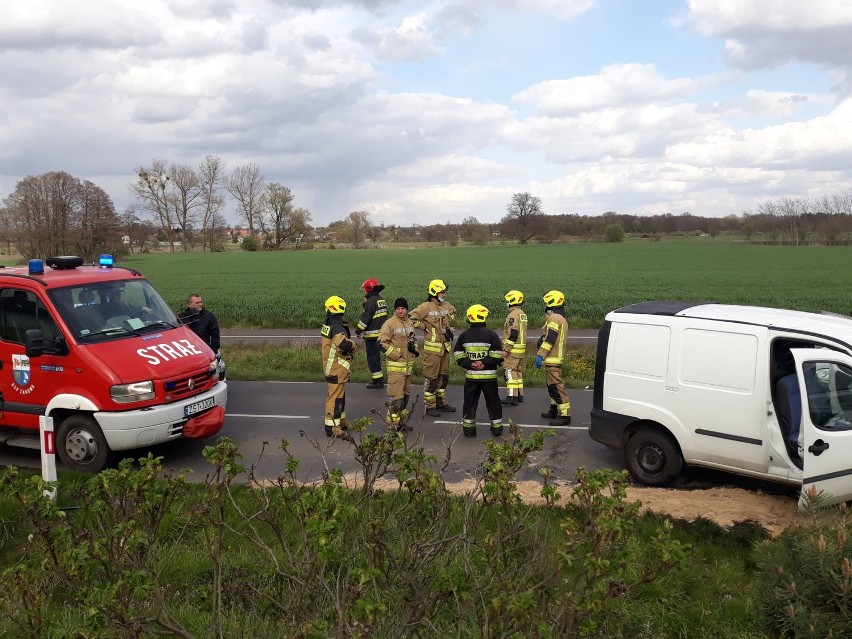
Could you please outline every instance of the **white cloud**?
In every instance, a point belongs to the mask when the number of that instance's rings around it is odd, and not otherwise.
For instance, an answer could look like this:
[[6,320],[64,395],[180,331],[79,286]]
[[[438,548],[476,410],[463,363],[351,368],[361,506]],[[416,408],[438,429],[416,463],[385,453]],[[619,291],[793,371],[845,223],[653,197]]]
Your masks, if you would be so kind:
[[550,80],[538,83],[514,96],[519,103],[532,104],[538,114],[546,116],[561,116],[583,111],[588,111],[637,104],[645,104],[669,100],[687,95],[700,87],[698,80],[686,78],[667,79],[661,76],[652,64],[618,64],[604,67],[599,75],[582,76],[559,80]]

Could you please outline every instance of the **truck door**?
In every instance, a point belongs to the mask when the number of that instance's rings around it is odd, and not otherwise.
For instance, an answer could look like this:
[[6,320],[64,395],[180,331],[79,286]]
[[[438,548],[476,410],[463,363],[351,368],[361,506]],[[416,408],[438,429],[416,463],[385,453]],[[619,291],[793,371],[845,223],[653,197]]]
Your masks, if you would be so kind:
[[793,349],[802,404],[801,436],[803,463],[803,495],[812,488],[825,493],[830,503],[852,500],[852,357],[839,352],[826,349]]
[[[67,364],[68,346],[54,319],[41,300],[31,291],[9,287],[0,289],[0,374],[2,393],[2,425],[37,429],[39,416],[45,414],[46,404],[53,395]],[[25,348],[27,330],[41,329],[44,339],[44,354],[32,360],[26,355]]]

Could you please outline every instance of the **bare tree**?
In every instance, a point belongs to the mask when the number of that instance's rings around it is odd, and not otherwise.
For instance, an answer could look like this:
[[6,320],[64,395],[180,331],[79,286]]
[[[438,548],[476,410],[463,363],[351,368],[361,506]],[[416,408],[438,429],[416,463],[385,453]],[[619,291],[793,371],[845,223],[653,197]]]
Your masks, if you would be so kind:
[[105,250],[117,254],[120,244],[119,219],[111,200],[104,190],[89,181],[81,181],[71,211],[70,227],[71,235],[71,246],[76,254],[93,263],[99,253]]
[[482,226],[476,217],[471,216],[464,219],[460,225],[459,232],[462,241],[471,242],[475,231]]
[[162,159],[155,159],[149,167],[138,166],[135,171],[138,177],[137,181],[131,183],[128,188],[135,197],[138,208],[151,214],[153,218],[160,226],[170,246],[170,250],[174,252],[175,244],[175,230],[176,222],[173,215],[173,209],[170,203],[171,190],[169,168],[166,161]]
[[214,227],[214,220],[219,217],[225,202],[224,198],[221,194],[221,189],[225,181],[225,163],[217,156],[208,154],[198,167],[198,177],[202,193],[201,198],[202,202],[200,206],[200,229],[203,251],[211,247],[213,240],[209,231]]
[[172,195],[169,202],[173,209],[175,222],[181,233],[183,250],[189,252],[192,238],[192,232],[196,225],[198,220],[199,209],[204,206],[203,190],[197,174],[189,165],[173,165],[170,169],[170,182],[173,186]]
[[343,231],[347,240],[357,248],[363,247],[365,240],[368,236],[371,225],[369,218],[369,213],[365,211],[355,211],[348,214],[344,221]]
[[544,215],[540,198],[525,192],[514,194],[507,206],[507,213],[501,220],[501,229],[503,234],[515,237],[521,244],[525,244],[543,229],[546,219]]
[[29,176],[18,182],[13,193],[5,199],[2,214],[2,222],[11,240],[23,256],[29,258],[38,256],[45,257],[79,251],[84,258],[92,259],[98,251],[113,247],[116,240],[117,218],[112,202],[106,193],[91,182],[84,182],[65,172],[52,172],[37,176]]
[[287,242],[291,242],[297,237],[305,234],[311,219],[310,213],[307,209],[294,207],[293,202],[295,198],[290,189],[278,183],[271,183],[266,186],[262,203],[261,214],[259,218],[262,229],[265,235],[264,246],[278,250]]
[[237,201],[240,218],[246,222],[249,232],[252,236],[258,227],[258,218],[261,208],[265,181],[257,164],[250,164],[243,166],[238,166],[230,174],[226,182],[226,187],[233,198]]

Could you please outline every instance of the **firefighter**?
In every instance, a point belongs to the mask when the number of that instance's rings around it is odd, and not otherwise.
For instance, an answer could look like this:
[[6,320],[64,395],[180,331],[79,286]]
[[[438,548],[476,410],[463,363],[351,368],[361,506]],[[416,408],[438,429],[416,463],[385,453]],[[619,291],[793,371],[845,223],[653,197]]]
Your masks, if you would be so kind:
[[364,292],[363,312],[358,322],[355,330],[357,337],[365,339],[367,364],[371,374],[371,381],[367,384],[367,388],[374,389],[384,388],[384,380],[381,363],[381,352],[377,342],[380,330],[388,315],[386,302],[379,294],[386,288],[375,279],[371,278],[364,281],[362,285]]
[[523,386],[522,363],[526,351],[527,317],[521,307],[524,301],[524,296],[522,292],[517,290],[511,290],[504,296],[509,310],[504,324],[502,348],[504,373],[507,390],[507,397],[500,403],[514,406],[523,401]]
[[455,307],[445,300],[445,296],[448,286],[441,279],[433,279],[428,284],[426,301],[409,313],[415,327],[424,331],[423,354],[424,397],[426,414],[433,417],[441,416],[441,412],[456,412],[456,408],[446,402],[446,390],[449,379],[449,359],[453,341],[452,322],[455,315]]
[[321,330],[322,356],[323,368],[327,384],[327,399],[325,405],[325,432],[328,437],[339,436],[348,426],[345,416],[345,385],[350,375],[350,363],[358,346],[350,339],[350,329],[343,315],[346,307],[346,302],[339,296],[333,295],[325,301],[326,318]]
[[565,318],[565,297],[560,291],[551,290],[542,297],[545,304],[546,318],[543,328],[543,334],[540,339],[535,364],[536,368],[545,367],[546,382],[550,399],[550,410],[542,413],[542,417],[551,419],[549,424],[553,426],[565,426],[571,423],[569,398],[565,389],[562,373],[562,366],[565,354],[567,333],[567,322]]
[[475,304],[467,309],[466,316],[470,327],[461,333],[454,347],[454,359],[465,371],[463,414],[463,434],[467,437],[476,437],[476,415],[480,393],[484,396],[487,409],[491,421],[490,430],[492,435],[499,436],[502,432],[502,407],[498,393],[497,370],[503,359],[501,339],[495,331],[487,327],[485,323],[489,310],[481,304]]
[[410,412],[408,408],[413,367],[415,358],[419,356],[413,323],[408,316],[408,301],[404,298],[397,298],[394,302],[394,316],[384,322],[379,333],[378,345],[385,355],[387,374],[387,390],[388,400],[387,421],[388,427],[394,430],[411,430],[407,423]]

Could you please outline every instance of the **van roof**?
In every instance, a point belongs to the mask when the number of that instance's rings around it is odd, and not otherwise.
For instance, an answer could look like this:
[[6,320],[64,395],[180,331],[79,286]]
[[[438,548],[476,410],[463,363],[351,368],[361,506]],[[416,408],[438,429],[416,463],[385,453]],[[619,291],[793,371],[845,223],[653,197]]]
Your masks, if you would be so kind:
[[819,335],[829,335],[852,344],[852,317],[829,313],[820,314],[793,310],[753,306],[731,305],[708,302],[666,301],[651,301],[631,305],[616,309],[614,313],[674,316],[749,324]]
[[5,267],[0,268],[0,281],[7,285],[24,280],[36,282],[47,288],[56,288],[84,284],[125,280],[143,277],[137,271],[123,267],[102,268],[96,265],[85,265],[74,268],[56,269],[45,266],[43,274],[30,274],[28,266]]

